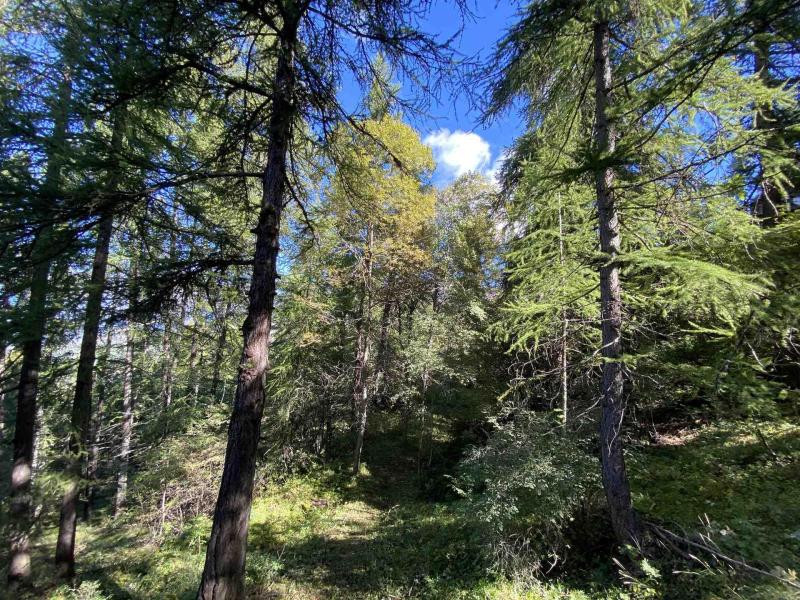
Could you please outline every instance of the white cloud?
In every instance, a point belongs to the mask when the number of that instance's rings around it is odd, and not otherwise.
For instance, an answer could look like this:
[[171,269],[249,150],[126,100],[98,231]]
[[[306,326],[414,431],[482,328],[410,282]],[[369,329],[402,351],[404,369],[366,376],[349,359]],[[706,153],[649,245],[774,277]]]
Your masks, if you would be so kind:
[[508,157],[508,151],[504,150],[496,157],[491,166],[484,174],[493,182],[497,183],[499,175],[504,163]]
[[479,134],[457,130],[452,132],[448,129],[442,128],[426,136],[424,143],[432,148],[438,165],[446,171],[451,177],[457,177],[471,171],[484,172],[489,166],[491,162],[491,152],[489,144]]

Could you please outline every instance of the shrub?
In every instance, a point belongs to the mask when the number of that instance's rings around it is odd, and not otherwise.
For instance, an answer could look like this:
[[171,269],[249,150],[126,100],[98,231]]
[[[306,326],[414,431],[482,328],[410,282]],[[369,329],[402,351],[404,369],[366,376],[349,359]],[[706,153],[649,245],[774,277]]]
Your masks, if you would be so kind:
[[520,413],[508,424],[502,425],[485,446],[474,449],[462,462],[455,482],[457,491],[465,497],[468,510],[478,516],[488,540],[497,567],[505,571],[531,571],[550,570],[564,561],[570,548],[569,533],[579,521],[584,527],[591,521],[602,496],[596,459],[591,455],[589,439],[580,434],[552,426],[545,417],[529,413]]

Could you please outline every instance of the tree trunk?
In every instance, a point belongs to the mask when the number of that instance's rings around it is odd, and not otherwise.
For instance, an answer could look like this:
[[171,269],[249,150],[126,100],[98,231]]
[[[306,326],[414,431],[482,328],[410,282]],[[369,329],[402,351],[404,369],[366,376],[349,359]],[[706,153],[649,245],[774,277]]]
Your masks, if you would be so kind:
[[[161,391],[163,408],[168,409],[172,403],[173,395],[173,374],[174,358],[172,346],[172,318],[169,305],[166,310],[162,343],[163,370],[162,372],[162,387]],[[174,261],[177,241],[174,230],[169,233],[169,259]],[[175,204],[171,217],[171,224],[174,225],[177,220],[178,209]],[[181,326],[183,323],[183,317],[181,317]]]
[[268,350],[277,279],[277,266],[281,214],[284,202],[288,149],[296,116],[294,54],[297,41],[297,28],[301,14],[287,14],[277,41],[277,60],[268,130],[268,156],[263,178],[263,191],[261,207],[255,231],[255,250],[247,316],[242,328],[244,341],[232,414],[229,426],[225,461],[204,568],[197,596],[200,600],[237,600],[244,597],[244,575],[247,539],[257,451],[264,405],[264,386],[269,367]]
[[198,366],[195,371],[194,377],[193,398],[193,406],[197,403],[199,396],[200,389],[201,383],[200,371],[201,371],[199,366],[204,364],[204,354],[202,350],[199,355]]
[[13,462],[10,492],[10,550],[8,579],[11,584],[28,582],[31,575],[29,540],[33,514],[32,493],[32,476],[34,464],[34,450],[36,435],[37,397],[42,348],[45,331],[46,294],[50,267],[50,259],[42,259],[35,268],[27,313],[28,319],[26,337],[22,344],[22,358],[18,388],[16,420],[13,444]]
[[[600,249],[606,256],[604,264],[600,268],[600,280],[602,339],[602,401],[600,434],[603,486],[607,497],[614,534],[620,543],[638,546],[640,539],[640,523],[632,505],[629,484],[625,466],[621,428],[624,415],[622,345],[621,341],[622,319],[622,307],[619,265],[617,259],[620,249],[620,221],[613,188],[615,174],[613,168],[603,165],[595,173],[599,227]],[[611,84],[611,64],[609,56],[609,24],[602,21],[594,24],[595,134],[595,147],[602,162],[615,150],[615,135],[607,114]]]
[[[392,309],[392,301],[388,297],[383,304],[380,326],[380,331],[376,359],[375,386],[375,398],[378,405],[387,405],[388,378],[389,348],[389,336],[390,320]],[[390,283],[386,290],[387,295],[392,294],[392,288]]]
[[[97,341],[102,310],[102,299],[106,284],[106,276],[111,239],[113,232],[113,213],[107,213],[99,222],[94,256],[88,291],[84,324],[71,417],[71,426],[65,475],[66,481],[61,510],[55,554],[57,576],[71,579],[75,573],[75,543],[78,501],[82,477],[85,473],[92,414],[92,391],[96,357]],[[122,126],[121,113],[116,113],[113,119],[111,143],[113,165],[110,170],[107,179],[106,190],[114,194],[118,189],[121,174],[116,163],[122,147]]]
[[84,515],[85,520],[89,519],[94,506],[96,487],[96,479],[99,462],[100,444],[100,436],[106,400],[106,382],[109,372],[108,365],[111,353],[112,328],[109,327],[106,336],[105,348],[103,358],[103,364],[102,377],[97,386],[97,394],[98,398],[93,416],[89,442],[89,455],[86,476],[88,488],[86,505]]
[[112,215],[107,215],[100,221],[87,301],[84,325],[71,418],[71,430],[68,452],[68,462],[65,474],[67,479],[63,496],[55,556],[56,569],[59,577],[73,578],[75,571],[74,556],[78,500],[82,471],[82,464],[86,457],[87,444],[92,410],[92,389],[97,343],[102,306],[102,296],[105,287],[109,248],[113,227]]
[[186,381],[186,396],[192,396],[195,403],[197,399],[197,395],[199,391],[199,371],[197,362],[198,356],[198,341],[199,331],[198,312],[196,307],[196,303],[193,303],[192,316],[192,330],[190,339],[189,366],[189,375]]
[[[767,171],[769,167],[760,157],[759,161],[761,170],[759,184],[761,191],[756,200],[754,210],[756,217],[761,218],[761,224],[766,227],[774,226],[777,222],[779,213],[779,205],[784,202],[781,192],[772,177]],[[762,40],[755,43],[754,60],[754,70],[759,79],[768,87],[772,86],[770,70],[771,65],[770,46],[768,41]],[[755,130],[767,130],[775,126],[775,116],[771,106],[767,105],[758,106],[753,122]],[[768,147],[774,145],[771,134],[764,143]],[[765,31],[769,30],[767,25],[761,23],[760,30]]]
[[566,426],[568,421],[568,346],[567,342],[568,336],[568,323],[566,310],[562,310],[562,336],[561,345],[559,353],[561,382],[560,381],[561,403],[561,411],[562,425]]
[[[568,366],[568,347],[567,343],[568,335],[568,322],[566,305],[562,309],[562,335],[561,346],[559,351],[561,383],[561,398],[562,424],[566,426],[568,418],[568,374],[567,370]],[[559,247],[559,256],[560,264],[563,270],[565,262],[564,232],[561,199],[559,194],[558,201]]]
[[[29,582],[31,575],[29,540],[33,517],[32,494],[32,481],[36,440],[36,426],[38,386],[47,315],[46,306],[48,283],[52,258],[49,246],[54,232],[49,224],[40,233],[34,243],[32,254],[34,264],[22,346],[22,358],[17,398],[17,413],[13,446],[13,461],[9,499],[11,523],[8,581],[13,586]],[[60,83],[53,114],[52,150],[49,156],[44,186],[49,196],[55,201],[61,193],[61,172],[72,89],[70,73],[66,69]]]
[[356,409],[356,420],[355,425],[356,437],[352,468],[354,474],[358,474],[360,470],[361,456],[366,428],[368,408],[368,368],[370,351],[372,299],[371,283],[372,275],[372,257],[374,238],[373,225],[369,223],[367,229],[367,245],[364,269],[364,282],[360,310],[357,340],[357,353],[355,367],[353,393],[353,404]]
[[432,297],[432,309],[429,323],[427,340],[426,345],[426,352],[427,361],[422,373],[421,402],[421,420],[418,448],[418,454],[417,467],[418,475],[422,476],[422,467],[426,438],[429,450],[429,458],[427,466],[429,468],[431,463],[432,453],[432,422],[431,427],[427,427],[428,420],[427,395],[430,385],[431,375],[429,366],[431,357],[434,333],[434,320],[439,309],[440,284],[435,280]]
[[[31,481],[35,482],[38,473],[40,469],[40,454],[42,438],[42,430],[44,423],[44,413],[41,403],[37,403],[35,422],[35,432],[33,454],[32,464]],[[36,505],[33,512],[34,517],[38,517],[39,511],[42,505]],[[52,353],[42,361],[46,364],[52,364]]]
[[[10,350],[9,339],[4,337],[0,342],[0,447],[5,446],[6,434],[6,382],[7,378],[6,369],[6,363]],[[9,292],[5,292],[0,295],[0,310],[7,311],[11,310],[11,304]]]
[[123,415],[116,482],[116,491],[114,505],[114,518],[121,514],[126,502],[129,464],[134,415],[133,377],[134,344],[132,324],[128,323],[126,330],[126,336],[125,354],[123,372],[122,417]]
[[166,486],[166,482],[163,478],[160,482],[161,490],[161,496],[159,506],[159,512],[160,516],[159,521],[159,536],[163,535],[166,518],[167,484]]
[[[5,404],[6,400],[5,395],[5,381],[6,361],[8,353],[8,346],[5,339],[0,340],[0,448],[4,446],[5,442],[5,427],[6,415]],[[8,297],[4,294],[0,300],[0,306],[4,310],[8,310],[9,306]]]
[[163,370],[162,375],[162,401],[164,410],[169,408],[172,402],[173,384],[173,375],[172,371],[173,361],[171,342],[172,319],[169,313],[170,308],[167,308],[167,315],[165,319],[162,343]]

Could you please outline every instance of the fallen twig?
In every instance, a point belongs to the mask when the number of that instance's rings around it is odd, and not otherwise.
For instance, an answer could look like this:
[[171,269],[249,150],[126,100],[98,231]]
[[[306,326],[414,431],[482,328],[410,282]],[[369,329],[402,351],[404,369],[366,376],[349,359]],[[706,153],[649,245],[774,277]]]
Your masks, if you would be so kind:
[[[698,542],[677,534],[654,523],[648,522],[647,524],[652,531],[667,544],[674,547],[672,540],[700,550],[710,554],[719,560],[735,567],[742,569],[775,579],[796,589],[800,589],[800,584],[770,572],[752,566],[743,561],[735,559],[724,554],[720,551],[706,544]],[[688,556],[707,567],[704,562],[690,553],[686,553],[680,552],[684,556]]]

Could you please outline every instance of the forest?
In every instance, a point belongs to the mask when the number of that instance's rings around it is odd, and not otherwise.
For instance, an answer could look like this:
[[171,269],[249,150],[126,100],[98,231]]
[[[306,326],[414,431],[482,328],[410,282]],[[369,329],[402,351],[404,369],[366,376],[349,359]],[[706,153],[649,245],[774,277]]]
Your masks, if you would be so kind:
[[0,9],[0,593],[11,600],[237,599],[783,600],[800,597],[800,52],[800,1],[784,0],[2,0]]

